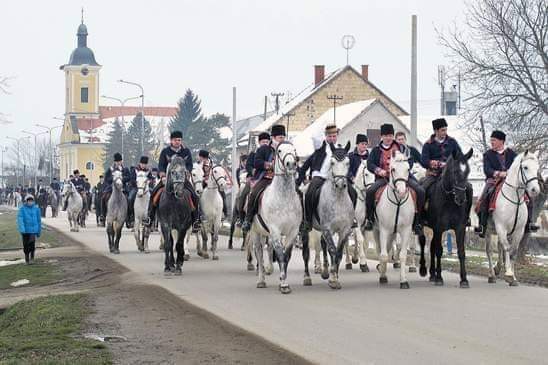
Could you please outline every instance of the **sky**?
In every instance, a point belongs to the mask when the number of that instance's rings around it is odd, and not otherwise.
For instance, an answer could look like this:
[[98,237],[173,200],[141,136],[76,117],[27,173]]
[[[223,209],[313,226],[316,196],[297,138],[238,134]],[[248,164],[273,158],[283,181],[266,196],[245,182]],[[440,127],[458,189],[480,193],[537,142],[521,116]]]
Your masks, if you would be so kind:
[[[76,34],[83,6],[85,23],[89,31],[88,44],[102,68],[100,79],[101,94],[122,98],[140,95],[136,88],[115,82],[120,78],[141,83],[145,88],[145,105],[173,106],[189,87],[202,99],[202,108],[205,115],[219,112],[232,116],[232,86],[237,87],[237,118],[263,113],[264,96],[276,91],[294,95],[313,81],[313,64],[324,64],[328,73],[346,64],[346,52],[341,45],[342,35],[351,34],[357,40],[350,54],[350,63],[359,71],[362,64],[369,64],[369,79],[409,111],[410,99],[411,14],[418,15],[418,86],[419,114],[437,114],[440,92],[437,82],[437,66],[448,62],[438,42],[436,30],[459,22],[465,7],[463,0],[357,0],[301,0],[253,1],[249,0],[141,1],[73,1],[2,1],[0,13],[0,76],[10,76],[10,95],[0,94],[0,112],[5,113],[13,123],[0,129],[0,146],[7,140],[2,136],[20,137],[22,129],[35,130],[36,122],[54,126],[59,123],[53,117],[62,117],[64,112],[64,76],[58,67],[68,62],[70,54],[76,46]],[[102,100],[101,105],[110,105],[109,100]]]

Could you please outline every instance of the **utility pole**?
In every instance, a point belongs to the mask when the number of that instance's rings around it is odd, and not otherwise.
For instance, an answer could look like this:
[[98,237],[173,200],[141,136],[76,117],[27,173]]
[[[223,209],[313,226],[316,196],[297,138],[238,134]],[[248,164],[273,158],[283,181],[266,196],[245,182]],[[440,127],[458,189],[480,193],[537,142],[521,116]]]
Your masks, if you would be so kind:
[[411,134],[410,145],[416,147],[418,146],[417,139],[417,15],[412,15],[412,19],[411,62],[411,113],[410,120]]
[[141,154],[142,156],[144,153],[144,122],[145,118],[144,109],[144,88],[140,84],[133,82],[122,80],[121,79],[117,82],[133,85],[139,87],[141,91],[141,96],[140,94],[141,100],[141,144],[140,148]]
[[5,188],[6,186],[5,182],[4,165],[4,153],[8,151],[8,148],[3,146],[0,147],[1,155],[1,164],[2,182],[2,187]]
[[282,96],[284,96],[284,93],[279,93],[281,92],[275,93],[274,92],[270,94],[275,98],[275,111],[277,115],[279,112],[280,107],[279,102],[279,98]]
[[264,100],[264,107],[263,120],[266,120],[267,118],[267,107],[268,99],[267,95],[265,95]]
[[[236,150],[237,138],[238,140],[236,125],[236,87],[233,87],[232,92],[233,102],[232,125],[232,156],[231,160],[232,164],[232,181],[236,181],[236,172],[237,166],[236,168],[237,162]],[[237,193],[237,186],[233,182],[231,196],[232,212],[234,207]]]
[[333,122],[336,123],[336,108],[337,102],[343,99],[343,97],[335,94],[331,95],[328,95],[327,98],[328,99],[333,101],[334,117]]
[[50,164],[50,170],[49,177],[50,183],[51,185],[53,174],[54,176],[53,167],[53,155],[52,134],[52,130],[54,129],[63,127],[63,125],[58,125],[53,127],[49,127],[41,124],[36,124],[37,127],[43,128],[48,130],[49,134],[49,144]]
[[486,138],[485,127],[482,115],[480,115],[479,119],[481,131],[482,137],[482,142],[484,147],[484,151],[487,151],[488,149]]
[[287,119],[287,121],[286,134],[289,135],[289,127],[290,117],[296,116],[295,115],[295,113],[289,112],[284,114],[283,113],[283,117],[286,117]]
[[48,132],[35,133],[23,130],[22,133],[28,134],[34,136],[34,186],[36,189],[37,185],[38,163],[37,158],[37,136],[40,135],[47,133]]
[[438,69],[438,83],[440,87],[441,91],[441,98],[440,113],[441,115],[445,115],[445,96],[444,92],[445,88],[445,67],[439,64]]
[[[20,141],[24,139],[31,138],[28,136],[19,138],[19,139],[7,136],[5,137],[8,139],[10,139],[16,141],[17,151],[17,165],[15,169],[16,181],[16,185],[20,184],[19,183],[18,176],[19,178],[18,170],[20,165]],[[24,173],[23,175],[23,184],[24,182]]]

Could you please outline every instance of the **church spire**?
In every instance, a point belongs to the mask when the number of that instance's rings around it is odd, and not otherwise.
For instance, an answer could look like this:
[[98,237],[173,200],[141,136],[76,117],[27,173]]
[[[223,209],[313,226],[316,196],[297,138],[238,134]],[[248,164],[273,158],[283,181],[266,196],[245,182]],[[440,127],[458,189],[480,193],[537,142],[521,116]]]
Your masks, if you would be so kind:
[[84,10],[82,6],[81,13],[81,23],[78,28],[77,34],[78,40],[78,47],[87,47],[87,36],[88,34],[86,25],[84,23]]

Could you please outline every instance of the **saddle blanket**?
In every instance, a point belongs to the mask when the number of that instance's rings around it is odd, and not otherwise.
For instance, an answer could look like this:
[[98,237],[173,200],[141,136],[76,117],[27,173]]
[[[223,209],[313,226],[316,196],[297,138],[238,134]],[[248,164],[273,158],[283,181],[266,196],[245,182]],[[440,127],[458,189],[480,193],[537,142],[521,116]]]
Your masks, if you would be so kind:
[[[165,190],[165,186],[163,187],[161,187],[152,198],[152,202],[154,207],[157,207],[159,204],[160,199],[162,194]],[[186,197],[192,210],[194,211],[196,208],[189,193],[187,193],[185,197]]]
[[[377,205],[379,202],[382,195],[384,191],[388,186],[388,184],[387,184],[378,189],[375,195],[375,204]],[[416,193],[413,189],[409,188],[409,190],[411,197],[413,200],[416,209],[417,205],[417,197]]]
[[[493,212],[496,208],[496,202],[498,197],[502,190],[504,180],[498,180],[496,183],[494,191],[486,198],[489,199],[489,203],[488,208],[489,212]],[[476,213],[480,213],[482,203],[482,199],[480,197],[476,203],[475,209]],[[525,198],[524,199],[527,205],[529,202],[529,198],[527,194],[525,194]]]

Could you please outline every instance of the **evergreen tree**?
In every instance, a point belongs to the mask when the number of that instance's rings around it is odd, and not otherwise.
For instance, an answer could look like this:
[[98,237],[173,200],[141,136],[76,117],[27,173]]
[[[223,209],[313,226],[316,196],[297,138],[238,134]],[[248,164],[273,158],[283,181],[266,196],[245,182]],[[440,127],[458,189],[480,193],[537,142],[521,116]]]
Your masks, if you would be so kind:
[[143,155],[151,156],[149,155],[155,148],[156,141],[149,121],[144,118],[144,133],[141,133],[142,118],[142,114],[139,112],[133,119],[127,131],[127,137],[123,144],[127,144],[128,151],[126,156],[123,156],[127,166],[135,165],[139,162],[141,155],[141,137],[144,136],[144,146]]
[[226,162],[230,152],[228,146],[231,139],[223,138],[220,133],[221,128],[229,126],[230,118],[222,113],[217,113],[209,117],[195,122],[194,122],[189,129],[188,136],[185,140],[186,143],[192,151],[196,151],[200,149],[207,149],[214,160],[218,163]]
[[183,98],[178,101],[178,108],[177,113],[171,120],[169,126],[170,133],[171,132],[178,130],[182,132],[185,139],[189,131],[190,126],[194,123],[202,119],[203,119],[201,109],[201,102],[196,94],[188,88]]
[[[116,119],[113,124],[113,128],[109,133],[107,139],[105,149],[104,164],[103,166],[106,171],[113,163],[113,155],[117,152],[121,153],[122,137],[124,132],[122,127],[118,119]],[[125,138],[124,139],[124,143],[126,143]]]

